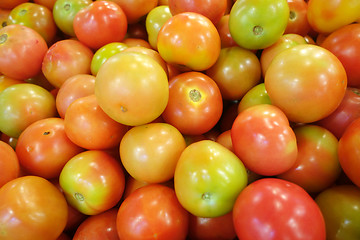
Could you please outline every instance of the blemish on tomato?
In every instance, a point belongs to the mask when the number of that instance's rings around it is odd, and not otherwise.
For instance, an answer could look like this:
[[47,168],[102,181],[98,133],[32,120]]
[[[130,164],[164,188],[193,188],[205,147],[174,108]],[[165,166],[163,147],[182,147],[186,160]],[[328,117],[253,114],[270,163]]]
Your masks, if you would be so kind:
[[202,97],[200,91],[199,91],[196,89],[192,89],[191,91],[190,89],[189,95],[190,99],[194,102],[196,102],[200,101]]
[[0,35],[0,44],[2,44],[6,42],[8,38],[8,36],[5,32],[4,34]]

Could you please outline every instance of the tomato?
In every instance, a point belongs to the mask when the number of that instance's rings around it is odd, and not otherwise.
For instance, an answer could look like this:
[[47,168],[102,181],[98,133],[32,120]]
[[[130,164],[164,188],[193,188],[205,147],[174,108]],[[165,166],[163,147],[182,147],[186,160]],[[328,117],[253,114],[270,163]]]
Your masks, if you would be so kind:
[[125,177],[123,169],[120,163],[116,159],[106,152],[98,150],[88,150],[76,155],[66,163],[60,174],[59,183],[64,192],[66,198],[69,204],[82,213],[88,215],[95,215],[110,209],[116,205],[121,199],[125,186]]
[[159,64],[149,56],[141,53],[133,52],[121,52],[111,57],[102,65],[97,74],[95,82],[95,94],[99,105],[105,113],[115,120],[125,125],[133,126],[148,123],[159,117],[164,110],[167,104],[169,96],[169,90],[167,74]]
[[186,146],[185,140],[181,133],[172,125],[165,123],[151,123],[133,127],[123,137],[120,144],[120,156],[123,166],[132,177],[140,181],[144,181],[150,183],[159,183],[167,181],[173,178],[176,165],[180,155]]
[[12,9],[8,18],[8,24],[18,24],[26,26],[33,29],[39,33],[44,39],[48,44],[52,44],[53,41],[57,32],[57,27],[53,18],[52,11],[44,6],[34,3],[28,2],[19,5]]
[[216,61],[220,53],[221,47],[221,42],[219,34],[214,24],[209,19],[202,15],[194,12],[187,12],[183,13],[180,13],[169,18],[167,22],[165,22],[158,33],[157,48],[162,58],[168,63],[181,66],[196,71],[202,71],[211,67]]
[[266,85],[262,82],[253,87],[243,96],[238,105],[237,112],[239,113],[248,108],[255,105],[264,104],[271,104],[271,102],[266,90],[265,86]]
[[91,0],[56,0],[56,1],[53,6],[53,17],[56,24],[59,29],[68,36],[75,37],[76,35],[74,31],[73,23],[76,13],[82,9],[83,8],[90,5],[93,1]]
[[348,82],[348,87],[360,87],[360,73],[359,66],[360,62],[357,56],[359,56],[360,52],[360,23],[355,23],[348,25],[344,26],[336,30],[326,37],[320,46],[325,48],[332,52],[342,63],[346,71]]
[[95,82],[95,76],[87,74],[77,74],[68,78],[61,86],[56,96],[56,106],[58,113],[60,117],[64,118],[67,109],[72,102],[79,98],[94,94]]
[[182,134],[191,135],[197,135],[205,133],[215,126],[222,114],[223,106],[222,96],[220,90],[215,81],[203,73],[199,72],[191,71],[189,72],[183,73],[176,76],[169,80],[169,101],[162,115],[163,119],[168,123],[178,128]]
[[0,165],[0,188],[5,184],[10,181],[20,176],[20,167],[18,157],[16,154],[14,149],[7,143],[1,140],[0,141],[0,160],[1,158]]
[[14,84],[25,83],[25,81],[21,80],[19,80],[5,76],[6,75],[0,75],[0,92],[1,92],[8,87],[14,85]]
[[51,84],[55,87],[59,88],[68,78],[73,76],[77,74],[90,74],[90,70],[93,54],[92,50],[79,41],[72,39],[66,39],[58,41],[51,46],[46,53],[43,59],[42,64],[42,71],[44,75]]
[[127,45],[129,47],[145,47],[151,49],[152,49],[152,48],[149,42],[141,38],[137,38],[127,37],[121,42]]
[[298,154],[295,164],[287,171],[278,176],[279,178],[290,181],[297,184],[310,193],[317,193],[322,191],[334,184],[342,172],[338,157],[338,139],[328,130],[322,127],[309,124],[294,128],[297,142]]
[[0,235],[1,239],[10,239],[14,240],[27,239],[36,239],[40,240],[55,239],[62,233],[65,227],[67,219],[67,204],[65,198],[57,188],[50,182],[43,178],[36,176],[23,176],[10,181],[0,188],[0,224],[1,228]]
[[231,135],[231,130],[229,130],[231,129],[227,130],[223,132],[217,137],[215,141],[219,143],[230,150],[231,151],[233,152],[234,151],[233,149]]
[[30,1],[28,0],[2,0],[0,3],[0,8],[5,9],[7,9],[11,10],[12,9],[18,5],[22,4],[23,3]]
[[119,145],[122,138],[128,129],[128,127],[112,119],[102,110],[97,101],[96,97],[94,94],[82,97],[77,99],[70,104],[66,111],[64,119],[65,131],[70,140],[79,146],[86,149],[107,149],[115,147]]
[[96,76],[99,69],[104,62],[110,57],[124,50],[128,47],[125,43],[121,42],[113,42],[104,45],[95,52],[91,61],[91,71],[92,75]]
[[8,25],[8,17],[11,11],[11,9],[1,9],[0,7],[0,29]]
[[217,217],[229,213],[232,209],[237,196],[247,184],[247,172],[241,160],[232,152],[225,147],[218,143],[210,140],[203,140],[190,144],[182,153],[175,168],[174,181],[174,186],[177,198],[183,207],[193,215],[201,217]]
[[339,105],[345,93],[347,85],[347,78],[345,70],[338,58],[327,49],[311,44],[301,44],[285,50],[275,56],[268,68],[264,80],[266,89],[272,103],[281,109],[286,115],[290,121],[295,122],[309,123],[317,121],[331,114]]
[[315,123],[331,131],[339,140],[344,132],[351,122],[360,117],[360,90],[357,88],[348,87],[342,100],[340,104],[336,110],[326,117]]
[[0,131],[1,131],[10,137],[18,137],[23,130],[32,123],[38,120],[50,117],[54,117],[56,113],[55,99],[52,94],[42,87],[28,83],[21,84],[16,84],[7,88],[0,93]]
[[229,14],[225,14],[225,15],[221,17],[220,21],[215,25],[219,33],[219,34],[221,41],[221,46],[222,48],[238,46],[237,44],[232,37],[230,33],[229,26],[229,19],[230,15]]
[[263,49],[275,43],[285,31],[288,21],[290,12],[288,4],[286,0],[262,0],[258,1],[246,0],[241,0],[235,2],[231,9],[229,19],[229,29],[232,37],[239,46],[249,49]]
[[48,49],[48,47],[43,37],[34,30],[28,27],[16,24],[9,25],[0,29],[0,71],[2,74],[15,79],[24,80],[34,76],[41,72],[41,67],[42,61]]
[[53,9],[54,3],[55,5],[56,0],[33,0],[33,2],[41,5],[46,7],[50,10],[52,11]]
[[121,204],[118,211],[116,223],[119,238],[133,240],[138,239],[144,240],[148,239],[169,240],[167,239],[178,240],[185,239],[187,235],[188,231],[189,215],[187,211],[180,205],[173,189],[159,184],[150,184],[140,188],[131,193]]
[[108,210],[97,215],[91,216],[86,219],[80,224],[75,233],[72,239],[75,240],[98,239],[115,240],[119,239],[116,226],[116,222],[118,210],[117,208],[113,208]]
[[289,16],[288,23],[285,30],[284,34],[294,33],[302,36],[306,36],[310,31],[311,28],[307,18],[308,4],[306,0],[287,0],[289,7],[290,11]]
[[206,70],[206,74],[216,82],[220,89],[223,99],[228,100],[237,100],[241,99],[246,92],[261,81],[261,69],[260,62],[257,56],[252,51],[235,46],[236,47],[222,48],[219,56],[217,60],[213,66]]
[[121,7],[115,3],[110,1],[96,1],[78,11],[75,16],[73,22],[73,26],[76,37],[80,41],[89,47],[93,49],[98,49],[103,46],[109,43],[114,42],[121,42],[124,38],[128,28],[127,21],[125,14]]
[[185,12],[195,12],[201,14],[209,19],[214,23],[212,24],[217,24],[225,13],[227,6],[227,0],[173,0],[169,0],[168,3],[169,8],[172,15],[174,15]]
[[252,239],[263,240],[267,239],[280,240],[284,239],[301,240],[305,239],[310,240],[326,240],[325,222],[319,207],[311,197],[304,189],[293,183],[281,179],[271,178],[264,178],[256,181],[247,186],[239,195],[236,200],[233,211],[233,219],[236,232],[239,239],[245,240]]
[[360,232],[358,227],[360,223],[359,211],[360,207],[360,191],[358,187],[351,185],[340,185],[328,188],[316,196],[315,200],[323,214],[325,220],[326,226],[326,236],[328,240],[343,239],[359,239],[360,235]]
[[296,137],[293,130],[290,126],[287,118],[281,110],[275,106],[267,104],[260,104],[248,108],[239,113],[235,120],[231,129],[231,136],[234,152],[243,162],[248,169],[258,174],[267,176],[278,175],[288,170],[292,167],[296,160],[298,153],[296,142]]
[[146,31],[148,35],[148,41],[152,48],[157,50],[157,40],[158,34],[161,28],[168,19],[171,18],[172,14],[171,13],[168,5],[161,5],[163,6],[158,6],[154,8],[147,14],[146,19],[145,25],[146,27]]
[[352,23],[359,19],[360,6],[360,2],[357,0],[340,0],[342,1],[334,0],[309,0],[308,5],[307,17],[310,25],[313,30],[319,33],[330,33],[341,27]]
[[145,20],[146,19],[144,19],[139,22],[133,23],[128,25],[128,27],[127,32],[125,37],[128,38],[137,38],[141,39],[146,40],[148,39],[148,35],[146,31]]
[[233,216],[232,211],[222,216],[210,218],[198,217],[194,215],[190,215],[189,228],[188,239],[193,240],[202,240],[200,239],[207,240],[233,240],[236,238],[236,234],[233,221]]
[[109,0],[118,4],[122,9],[124,11],[127,18],[127,22],[130,24],[136,23],[140,21],[144,18],[146,18],[146,16],[151,10],[157,6],[158,0]]
[[360,167],[360,152],[358,149],[360,138],[359,139],[360,133],[360,118],[357,118],[346,128],[343,134],[339,140],[338,149],[339,160],[342,168],[347,177],[352,181],[355,185],[360,186],[360,177],[358,174]]

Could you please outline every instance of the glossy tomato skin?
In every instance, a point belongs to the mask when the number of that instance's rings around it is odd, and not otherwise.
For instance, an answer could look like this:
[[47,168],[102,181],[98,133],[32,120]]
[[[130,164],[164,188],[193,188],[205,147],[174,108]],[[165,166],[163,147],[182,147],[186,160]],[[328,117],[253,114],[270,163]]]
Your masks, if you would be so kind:
[[178,128],[181,133],[188,135],[197,135],[205,133],[215,126],[222,114],[223,106],[223,102],[221,92],[215,81],[205,74],[200,72],[190,71],[177,75],[169,80],[169,99],[166,107],[162,115],[163,119],[168,123]]
[[360,23],[354,23],[342,27],[336,30],[324,39],[320,46],[326,48],[336,56],[341,62],[346,70],[348,82],[348,87],[360,87],[360,71],[359,67],[360,61],[357,56],[359,56],[360,52]]
[[[189,214],[180,204],[173,189],[159,184],[151,184],[140,188],[131,193],[121,204],[118,211],[116,224],[119,238],[133,240],[137,239],[146,240],[151,239],[166,240],[170,239],[177,240],[186,239],[188,231]],[[141,218],[141,222],[137,220]]]
[[125,178],[124,171],[119,161],[104,151],[96,150],[88,150],[76,155],[68,161],[60,173],[59,182],[62,189],[69,204],[82,213],[88,215],[95,215],[110,209],[116,205],[121,199],[125,186]]
[[242,162],[235,154],[225,147],[218,143],[211,140],[203,140],[190,144],[182,153],[175,168],[174,181],[174,186],[177,197],[182,206],[193,215],[201,217],[217,217],[226,214],[231,211],[234,203],[237,196],[247,184],[247,175],[246,170]]
[[0,189],[0,224],[1,228],[0,237],[3,239],[22,240],[29,239],[37,239],[41,240],[56,239],[63,231],[65,227],[67,219],[67,204],[65,198],[61,193],[52,183],[45,179],[37,176],[23,176],[10,181]]
[[243,162],[248,169],[258,174],[268,176],[280,174],[290,169],[295,162],[298,152],[296,141],[296,137],[285,115],[280,109],[275,106],[267,104],[260,104],[248,108],[239,113],[234,122],[231,129],[231,136],[235,153]]
[[281,179],[273,178],[264,178],[255,181],[246,187],[238,196],[233,209],[233,219],[236,232],[239,239],[246,240],[250,239],[267,240],[303,239],[314,240],[326,240],[325,221],[318,205],[304,189],[293,183]]
[[360,222],[359,212],[360,206],[360,192],[359,188],[353,185],[337,185],[329,188],[323,191],[316,196],[315,200],[323,214],[325,220],[326,226],[326,235],[328,240],[347,239],[358,239],[360,236],[360,232],[358,226]]
[[1,158],[0,165],[0,188],[5,184],[10,181],[20,176],[20,166],[18,158],[14,149],[7,143],[1,140],[0,143],[0,160]]
[[191,12],[184,12],[173,16],[166,21],[158,33],[157,48],[162,58],[168,63],[181,66],[196,71],[202,71],[207,69],[215,63],[220,53],[221,47],[221,42],[219,34],[214,24],[207,18],[199,13]]
[[221,17],[220,21],[215,25],[219,33],[219,34],[221,41],[221,46],[222,48],[238,46],[239,45],[235,42],[230,33],[229,26],[229,19],[230,15],[229,14],[225,14],[225,15]]
[[73,21],[73,26],[76,37],[82,42],[86,45],[93,49],[98,49],[103,46],[109,43],[114,42],[121,42],[124,38],[127,31],[128,26],[126,17],[124,12],[119,5],[113,2],[109,1],[95,1],[88,6],[82,9],[78,12],[76,14]]
[[48,49],[47,43],[41,35],[34,30],[28,27],[16,24],[12,24],[0,29],[0,72],[5,75],[16,79],[23,80],[35,76],[41,72],[41,67],[42,61]]
[[37,121],[28,126],[19,136],[16,147],[16,153],[19,159],[20,164],[28,173],[50,179],[59,177],[61,171],[67,161],[77,154],[83,151],[83,149],[71,141],[66,134],[64,120],[60,118],[46,118]]
[[295,122],[308,123],[317,121],[331,114],[339,105],[345,93],[347,85],[347,78],[345,69],[338,58],[328,50],[319,46],[308,44],[301,44],[284,50],[274,57],[266,72],[264,81],[267,92],[273,105],[279,107],[286,115],[290,121]]
[[309,23],[308,22],[307,14],[308,6],[308,2],[305,0],[287,0],[289,7],[290,11],[288,23],[285,30],[284,34],[293,33],[298,34],[302,36],[306,36],[310,31],[311,28]]

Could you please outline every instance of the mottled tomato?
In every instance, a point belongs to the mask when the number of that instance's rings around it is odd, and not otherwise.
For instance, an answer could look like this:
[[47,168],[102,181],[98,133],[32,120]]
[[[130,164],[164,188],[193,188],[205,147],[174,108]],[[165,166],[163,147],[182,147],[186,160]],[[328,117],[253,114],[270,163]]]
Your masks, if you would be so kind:
[[296,160],[298,153],[296,142],[296,137],[293,130],[290,126],[287,118],[281,110],[275,106],[267,104],[260,104],[248,108],[239,113],[235,120],[231,129],[231,135],[234,152],[243,162],[248,169],[258,174],[268,176],[280,174],[288,170],[292,167]]
[[80,41],[89,47],[93,49],[98,49],[103,46],[109,43],[114,42],[121,42],[124,38],[127,31],[128,26],[126,17],[124,12],[121,7],[117,4],[111,1],[96,1],[78,11],[75,16],[73,22],[73,26],[76,37]]
[[56,239],[63,231],[65,227],[67,219],[67,203],[64,197],[61,193],[52,183],[45,179],[37,176],[23,176],[10,181],[0,188],[0,223],[1,229],[0,234],[0,238],[5,239],[19,240],[24,239],[36,239],[41,240]]
[[285,30],[284,34],[293,33],[298,34],[302,36],[306,36],[310,31],[311,28],[309,22],[308,24],[307,13],[308,5],[307,0],[287,0],[289,7],[290,11],[289,16],[288,23]]
[[42,36],[34,30],[28,27],[16,24],[9,25],[0,29],[0,71],[2,74],[15,79],[24,80],[34,76],[41,72],[41,67],[42,61],[48,49],[46,42]]
[[271,102],[266,90],[265,85],[263,82],[258,84],[252,88],[243,96],[238,105],[237,112],[239,113],[248,108],[255,105],[262,104],[271,104]]
[[243,163],[235,154],[225,147],[218,143],[211,140],[202,140],[191,144],[183,151],[179,159],[175,170],[174,179],[174,186],[177,198],[183,207],[193,215],[201,217],[218,217],[228,213],[232,210],[236,198],[246,185],[248,180],[246,170]]
[[205,133],[215,126],[222,114],[223,104],[222,96],[219,88],[215,81],[203,73],[199,72],[192,71],[180,74],[174,77],[169,80],[169,100],[165,109],[162,115],[163,119],[168,123],[178,128],[181,133],[188,135],[197,135]]
[[345,93],[347,85],[347,78],[345,70],[339,59],[327,49],[311,44],[301,44],[285,50],[284,50],[273,58],[266,72],[264,81],[266,89],[272,103],[281,109],[286,115],[290,121],[295,122],[309,123],[317,121],[331,114],[339,105]]
[[1,140],[0,141],[0,188],[5,184],[10,181],[20,176],[20,167],[18,158],[13,148],[7,143]]
[[202,15],[194,12],[185,12],[173,16],[166,21],[161,28],[158,34],[157,44],[157,48],[161,56],[166,62],[184,67],[196,71],[202,71],[207,69],[215,63],[220,53],[221,47],[221,42],[219,34],[214,24],[209,19]]
[[293,183],[281,179],[271,178],[264,178],[256,181],[247,186],[239,195],[236,200],[233,211],[233,215],[234,225],[238,238],[242,240],[277,240],[281,239],[304,240],[326,240],[325,221],[320,209],[316,203],[304,189]]
[[110,209],[118,203],[122,197],[125,186],[125,178],[124,171],[119,161],[104,151],[96,150],[89,150],[76,155],[67,162],[60,174],[59,183],[69,204],[82,213],[88,215],[95,215]]
[[186,238],[188,232],[189,214],[180,204],[173,189],[159,184],[150,184],[134,191],[122,202],[118,211],[116,224],[119,238],[122,239],[136,240],[151,239],[166,240],[170,239],[175,240],[181,240]]

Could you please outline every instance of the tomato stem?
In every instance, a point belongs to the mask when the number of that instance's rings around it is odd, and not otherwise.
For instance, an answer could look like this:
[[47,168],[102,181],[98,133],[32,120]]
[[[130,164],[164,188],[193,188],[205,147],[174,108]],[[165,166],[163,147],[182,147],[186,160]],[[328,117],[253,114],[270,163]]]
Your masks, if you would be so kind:
[[290,11],[289,18],[291,20],[297,19],[296,18],[296,13],[294,11]]
[[201,95],[200,91],[196,90],[198,89],[193,89],[189,92],[189,96],[190,98],[193,102],[197,102],[200,101],[202,96]]
[[263,28],[260,26],[254,26],[253,31],[254,34],[257,35],[261,35],[263,31]]
[[6,42],[8,37],[9,36],[5,33],[1,35],[0,36],[0,44],[2,44]]
[[81,193],[76,192],[74,195],[75,199],[77,199],[79,201],[84,201],[85,198],[84,197]]

